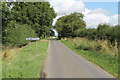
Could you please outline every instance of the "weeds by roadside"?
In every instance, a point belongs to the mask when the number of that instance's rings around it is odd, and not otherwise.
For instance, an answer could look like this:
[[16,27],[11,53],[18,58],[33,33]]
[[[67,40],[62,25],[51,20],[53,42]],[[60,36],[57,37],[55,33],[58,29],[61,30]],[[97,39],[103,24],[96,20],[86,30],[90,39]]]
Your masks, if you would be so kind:
[[110,41],[106,40],[89,40],[85,38],[72,38],[74,39],[68,38],[68,40],[70,40],[72,42],[76,49],[85,50],[94,51],[98,51],[104,54],[105,53],[107,53],[111,55],[112,56],[118,56],[118,49],[117,44],[118,44],[115,40],[115,44],[111,44]]
[[[88,40],[84,38],[77,38],[71,39],[69,38],[65,40],[61,40],[61,42],[71,49],[79,55],[83,56],[83,57],[92,62],[96,64],[111,74],[116,77],[118,77],[118,54],[115,49],[116,48],[117,48],[115,45],[113,46],[106,41],[94,41]],[[110,52],[115,52],[115,54],[113,53]],[[99,49],[96,48],[98,47]],[[100,49],[99,47],[100,45]],[[112,51],[109,51],[110,50]]]

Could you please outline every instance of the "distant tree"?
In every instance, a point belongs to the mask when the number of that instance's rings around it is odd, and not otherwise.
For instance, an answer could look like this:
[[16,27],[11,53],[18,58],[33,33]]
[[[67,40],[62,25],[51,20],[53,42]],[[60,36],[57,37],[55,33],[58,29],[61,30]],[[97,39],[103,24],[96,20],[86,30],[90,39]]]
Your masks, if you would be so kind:
[[108,39],[108,32],[110,29],[110,25],[104,24],[99,24],[97,30],[97,38],[100,39]]
[[75,33],[77,37],[85,37],[87,35],[83,34],[87,31],[86,30],[84,27],[83,29],[79,29],[74,32]]
[[74,12],[76,13],[72,13],[69,15],[64,16],[59,18],[56,23],[55,26],[55,27],[60,35],[62,36],[60,37],[71,37],[69,36],[73,37],[77,36],[76,31],[76,30],[81,29],[86,27],[86,24],[84,20],[83,19],[83,14],[82,13],[78,13]]
[[120,43],[120,25],[115,25],[117,26],[112,26],[109,31],[109,40],[112,42],[116,41],[115,40]]
[[94,40],[96,38],[97,34],[96,29],[86,29],[86,35],[88,36],[85,36],[89,39],[93,39]]
[[55,36],[55,35],[54,31],[50,30],[50,36]]

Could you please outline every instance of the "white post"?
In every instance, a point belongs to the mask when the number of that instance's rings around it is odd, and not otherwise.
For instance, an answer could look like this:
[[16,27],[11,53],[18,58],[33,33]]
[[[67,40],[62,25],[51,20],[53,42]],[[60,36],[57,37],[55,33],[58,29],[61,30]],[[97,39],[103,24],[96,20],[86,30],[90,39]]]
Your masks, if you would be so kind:
[[[29,43],[30,45],[30,51],[31,49],[32,45],[31,47],[31,41],[32,41],[35,41],[33,40],[38,41],[40,38],[26,38],[26,40],[30,41]],[[36,53],[37,51],[37,42],[36,43]]]
[[31,40],[30,42],[30,52],[31,50]]
[[37,40],[36,42],[36,54],[37,52]]

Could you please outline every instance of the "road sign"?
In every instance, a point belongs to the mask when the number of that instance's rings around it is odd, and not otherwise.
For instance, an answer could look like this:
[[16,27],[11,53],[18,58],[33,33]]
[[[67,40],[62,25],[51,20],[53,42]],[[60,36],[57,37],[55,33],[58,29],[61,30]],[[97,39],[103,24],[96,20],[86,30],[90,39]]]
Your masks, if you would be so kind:
[[31,41],[36,41],[36,53],[37,51],[37,40],[40,40],[40,38],[26,38],[27,41],[30,41],[30,52],[31,50]]
[[40,38],[27,38],[25,39],[30,41],[34,40],[35,41],[36,40],[40,40]]

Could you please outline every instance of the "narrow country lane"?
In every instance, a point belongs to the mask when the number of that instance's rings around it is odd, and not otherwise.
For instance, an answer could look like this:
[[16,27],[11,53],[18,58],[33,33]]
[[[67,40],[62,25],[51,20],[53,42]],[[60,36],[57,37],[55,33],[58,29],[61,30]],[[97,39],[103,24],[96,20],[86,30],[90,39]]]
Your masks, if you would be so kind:
[[47,78],[113,78],[113,76],[106,72],[102,69],[97,66],[98,65],[93,64],[82,57],[78,55],[71,50],[65,46],[60,42],[56,40],[50,40],[49,48],[48,49],[48,53],[45,64],[44,71],[47,75]]

